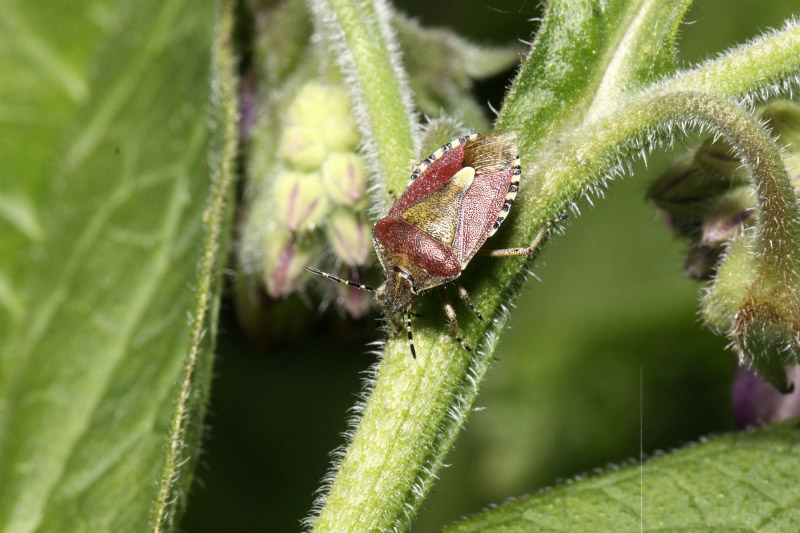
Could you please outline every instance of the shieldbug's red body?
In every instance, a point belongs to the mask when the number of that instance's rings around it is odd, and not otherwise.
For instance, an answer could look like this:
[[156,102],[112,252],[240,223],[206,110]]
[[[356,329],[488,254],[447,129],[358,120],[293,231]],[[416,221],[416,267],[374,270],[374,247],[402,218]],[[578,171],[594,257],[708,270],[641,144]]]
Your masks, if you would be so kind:
[[[480,250],[481,246],[496,232],[508,214],[518,191],[521,173],[515,133],[496,132],[485,135],[473,134],[456,139],[443,146],[416,166],[406,189],[384,217],[375,224],[372,234],[374,247],[384,271],[384,283],[376,289],[308,267],[309,271],[339,282],[375,293],[378,304],[399,331],[402,327],[396,315],[404,315],[412,355],[416,357],[411,326],[411,303],[421,293],[435,287],[439,289],[452,336],[467,350],[471,350],[457,334],[456,314],[443,289],[444,285],[457,279],[476,253],[498,257],[519,256],[531,254],[541,241],[551,223],[544,224],[529,247],[495,250]],[[456,284],[460,298],[483,320],[464,288]]]

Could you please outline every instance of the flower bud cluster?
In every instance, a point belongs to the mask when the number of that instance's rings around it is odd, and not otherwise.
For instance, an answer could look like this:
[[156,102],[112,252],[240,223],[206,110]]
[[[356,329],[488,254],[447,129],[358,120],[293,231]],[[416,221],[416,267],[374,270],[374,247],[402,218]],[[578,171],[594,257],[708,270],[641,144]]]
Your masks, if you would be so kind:
[[[357,277],[360,269],[372,265],[370,229],[366,215],[366,199],[367,173],[364,161],[357,151],[360,139],[347,96],[342,88],[313,81],[302,85],[288,105],[277,149],[278,160],[274,166],[276,173],[267,190],[272,207],[268,216],[274,217],[272,229],[264,234],[263,265],[264,281],[269,295],[275,299],[292,293],[304,278],[304,266],[311,265],[330,270],[348,278]],[[369,300],[331,286],[331,290],[352,316],[361,316],[368,310]],[[326,248],[333,251],[336,264],[324,265]]]
[[[705,323],[714,330],[726,333],[738,353],[742,367],[756,370],[762,378],[784,393],[792,389],[797,376],[787,376],[787,370],[800,363],[800,271],[797,267],[800,263],[800,218],[797,207],[800,182],[800,106],[794,101],[774,101],[758,111],[759,119],[781,152],[779,162],[766,148],[763,161],[749,161],[754,173],[735,158],[731,147],[722,142],[708,141],[677,162],[654,183],[648,194],[667,214],[667,222],[674,230],[692,240],[686,264],[687,276],[697,279],[713,279],[702,297],[702,314]],[[753,182],[758,185],[761,197],[757,202]],[[749,415],[742,418],[749,424],[753,421]],[[759,396],[754,401],[760,404],[764,398]],[[766,227],[772,232],[765,238]]]
[[[649,188],[648,195],[664,212],[667,225],[679,235],[689,238],[691,242],[685,265],[685,272],[688,277],[699,280],[710,280],[718,266],[726,245],[733,238],[755,224],[754,216],[756,203],[747,168],[737,159],[730,146],[722,141],[709,139],[674,163]],[[794,186],[800,186],[800,123],[785,120],[788,113],[800,116],[800,109],[793,102],[776,102],[762,108],[758,115],[776,138],[779,146],[788,146],[782,154]]]

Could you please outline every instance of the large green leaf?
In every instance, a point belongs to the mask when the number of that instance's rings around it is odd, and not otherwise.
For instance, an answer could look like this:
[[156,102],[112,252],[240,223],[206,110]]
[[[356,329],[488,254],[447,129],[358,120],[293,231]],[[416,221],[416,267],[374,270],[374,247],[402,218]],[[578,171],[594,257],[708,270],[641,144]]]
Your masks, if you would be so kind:
[[91,2],[83,0],[70,3],[50,2],[50,6],[26,7],[23,1],[0,2],[0,130],[0,248],[0,339],[5,339],[8,332],[21,319],[26,301],[21,280],[27,277],[28,265],[32,259],[29,252],[44,239],[43,216],[43,200],[47,197],[61,147],[59,142],[78,111],[90,99],[87,75],[92,51],[103,37],[102,27],[87,16],[71,17],[72,12],[87,12],[91,3],[99,13],[112,2]]
[[0,531],[144,530],[171,521],[189,481],[207,390],[221,267],[225,255],[235,113],[231,98],[229,52],[212,55],[216,4],[213,0],[123,1],[3,2],[0,6],[0,159],[3,163],[0,185],[0,314]]
[[560,487],[507,504],[465,521],[447,530],[454,532],[489,531],[515,532],[520,531],[681,531],[796,531],[800,522],[800,511],[796,505],[800,495],[797,478],[800,473],[800,421],[793,421],[741,434],[726,435],[648,462],[643,467],[631,466]]

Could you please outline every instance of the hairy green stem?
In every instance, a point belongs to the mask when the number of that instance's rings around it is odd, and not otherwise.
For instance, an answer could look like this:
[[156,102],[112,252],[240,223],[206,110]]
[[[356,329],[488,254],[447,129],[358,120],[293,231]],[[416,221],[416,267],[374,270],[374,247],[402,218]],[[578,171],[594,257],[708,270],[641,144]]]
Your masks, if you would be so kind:
[[184,359],[183,370],[173,409],[156,500],[153,504],[151,520],[152,532],[172,531],[193,479],[190,474],[179,472],[183,469],[190,472],[196,458],[195,454],[200,431],[190,425],[189,410],[205,410],[211,372],[205,373],[197,361],[202,357],[212,357],[207,351],[212,350],[216,327],[222,270],[226,255],[226,228],[230,223],[234,173],[234,162],[238,147],[238,112],[234,53],[231,38],[233,30],[233,4],[227,1],[222,4],[217,25],[212,68],[212,101],[217,122],[215,157],[211,162],[213,183],[203,218],[205,226],[204,250],[199,267],[195,307],[192,314],[191,339]]
[[784,90],[790,84],[797,84],[800,73],[800,22],[790,21],[783,30],[769,33],[754,40],[750,43],[737,47],[715,59],[708,61],[696,68],[682,73],[668,80],[662,85],[665,90],[697,90],[735,98],[763,98]]
[[619,161],[619,143],[629,143],[653,124],[634,124],[629,117],[631,106],[651,95],[675,91],[700,91],[730,98],[747,100],[756,99],[783,90],[800,79],[800,24],[791,21],[783,30],[770,33],[704,64],[692,70],[682,72],[626,100],[613,114],[576,127],[567,135],[550,135],[550,143],[542,143],[539,139],[525,140],[528,135],[535,137],[539,132],[527,128],[526,118],[515,110],[520,104],[513,104],[508,111],[504,108],[502,127],[517,130],[521,138],[521,145],[538,146],[535,150],[522,154],[523,176],[537,176],[536,181],[522,187],[515,203],[520,219],[511,232],[514,242],[530,240],[540,224],[556,216],[579,194],[598,185],[599,179]]
[[523,165],[526,155],[532,155],[544,144],[573,129],[589,117],[601,115],[622,102],[622,97],[650,84],[659,76],[674,72],[674,39],[681,21],[691,2],[686,0],[614,0],[601,4],[569,0],[551,0],[548,5],[544,20],[528,55],[506,97],[495,127],[519,131]]

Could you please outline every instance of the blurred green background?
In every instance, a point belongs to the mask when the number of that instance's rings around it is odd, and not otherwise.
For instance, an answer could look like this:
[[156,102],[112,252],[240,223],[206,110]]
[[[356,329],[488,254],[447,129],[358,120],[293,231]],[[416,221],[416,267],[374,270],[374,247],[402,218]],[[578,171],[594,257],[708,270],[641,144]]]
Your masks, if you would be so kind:
[[[641,404],[645,453],[677,447],[707,434],[735,429],[728,393],[735,357],[725,349],[725,341],[703,329],[697,317],[699,284],[682,277],[684,244],[670,235],[652,205],[644,201],[646,187],[670,159],[662,153],[637,166],[634,177],[613,183],[595,208],[581,204],[582,217],[572,217],[563,236],[556,236],[534,268],[541,282],[531,278],[515,309],[477,403],[486,408],[474,413],[454,450],[412,530],[437,531],[444,525],[507,498],[535,491],[569,477],[639,456]],[[297,531],[313,502],[315,490],[329,466],[329,452],[341,444],[348,411],[361,387],[361,373],[375,361],[365,344],[379,335],[373,318],[346,327],[328,315],[313,323],[297,342],[263,352],[248,344],[236,323],[230,298],[225,307],[204,452],[183,527],[184,531]],[[680,64],[691,64],[781,23],[797,9],[796,1],[697,0],[678,39]],[[446,25],[475,40],[497,43],[529,38],[540,2],[488,0],[452,3],[412,0],[397,5],[427,25]],[[499,104],[509,76],[487,82],[476,89],[480,98]]]

